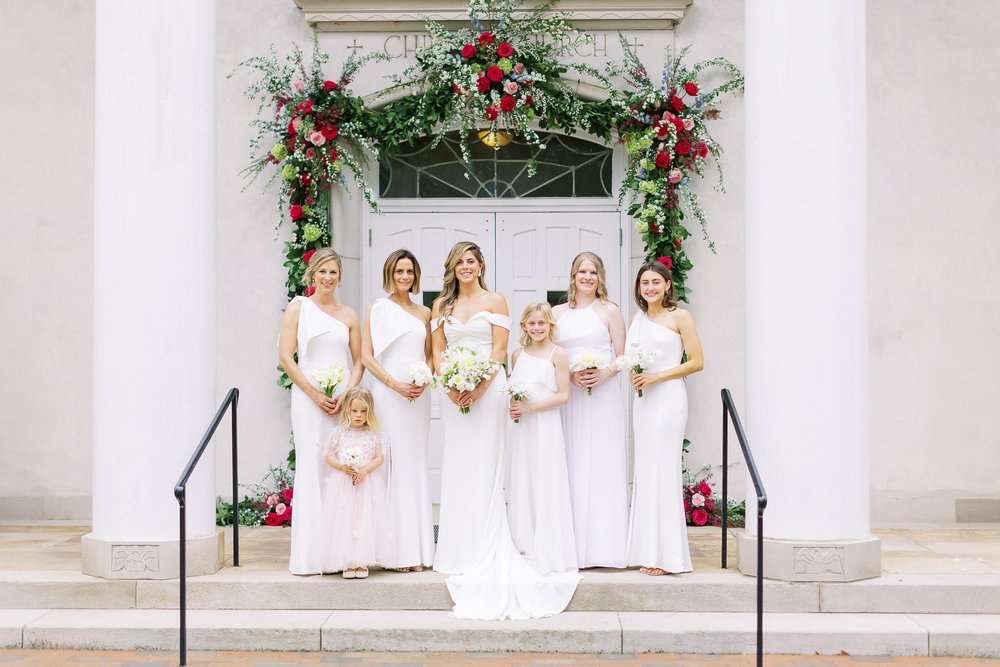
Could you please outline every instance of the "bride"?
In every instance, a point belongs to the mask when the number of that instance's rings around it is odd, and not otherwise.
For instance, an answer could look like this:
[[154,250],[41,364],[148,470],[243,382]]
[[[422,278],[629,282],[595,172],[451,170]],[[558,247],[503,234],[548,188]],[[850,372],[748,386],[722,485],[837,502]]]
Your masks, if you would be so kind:
[[[454,614],[460,618],[511,619],[537,618],[561,612],[569,603],[580,577],[577,571],[540,575],[518,552],[511,539],[503,493],[503,467],[507,401],[502,391],[507,375],[502,369],[470,391],[447,390],[447,397],[453,405],[442,404],[443,450],[438,548],[434,558],[434,570],[452,575],[446,582],[455,604]],[[446,259],[442,292],[433,304],[431,324],[434,371],[440,372],[445,347],[462,346],[501,363],[505,361],[510,325],[505,297],[488,290],[483,276],[485,265],[481,249],[470,240],[455,244]]]

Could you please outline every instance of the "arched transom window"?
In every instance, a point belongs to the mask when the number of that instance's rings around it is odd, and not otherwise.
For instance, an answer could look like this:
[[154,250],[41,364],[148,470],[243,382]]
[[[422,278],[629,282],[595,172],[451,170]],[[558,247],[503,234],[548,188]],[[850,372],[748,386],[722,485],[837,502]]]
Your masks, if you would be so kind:
[[[545,147],[541,149],[518,138],[501,133],[496,139],[504,144],[497,150],[483,142],[495,139],[484,131],[470,145],[472,164],[468,166],[462,159],[459,132],[450,132],[432,149],[433,137],[425,137],[403,146],[401,151],[380,163],[379,192],[381,198],[539,198],[543,197],[602,198],[612,197],[612,148],[576,137],[544,132],[538,133]],[[532,157],[537,161],[537,173],[528,177],[528,166]]]

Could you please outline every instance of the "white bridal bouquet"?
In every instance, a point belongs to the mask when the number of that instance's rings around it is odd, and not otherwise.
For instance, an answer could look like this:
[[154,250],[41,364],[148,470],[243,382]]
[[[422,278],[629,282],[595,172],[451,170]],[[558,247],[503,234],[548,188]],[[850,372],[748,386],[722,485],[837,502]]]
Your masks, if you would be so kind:
[[[432,383],[433,379],[433,375],[431,370],[425,362],[416,362],[409,365],[407,369],[407,376],[410,383],[417,386],[425,386]],[[408,401],[413,402],[412,398]]]
[[331,365],[315,370],[310,374],[310,379],[317,383],[328,397],[332,397],[336,386],[344,380],[347,371],[339,364],[331,364]]
[[[569,363],[569,368],[571,372],[575,372],[606,367],[609,362],[605,355],[598,351],[592,348],[586,348],[571,356]],[[592,388],[588,387],[587,391],[588,395],[592,395]]]
[[[513,382],[508,382],[504,388],[504,393],[513,400],[518,401],[530,401],[530,393],[527,387],[519,383]],[[520,419],[513,419],[514,423],[519,423]]]
[[[632,343],[626,350],[620,359],[625,365],[629,367],[636,373],[643,373],[652,363],[658,355],[657,351],[651,350],[642,344],[636,343]],[[641,389],[638,392],[638,397],[642,397],[643,393]]]
[[357,448],[349,447],[338,451],[338,461],[343,465],[355,471],[359,471],[362,466],[366,463],[362,450]]
[[[454,346],[445,350],[442,356],[442,368],[441,373],[436,382],[439,387],[455,389],[459,391],[473,391],[480,382],[493,376],[500,369],[500,364],[492,359],[484,358],[474,350],[463,346]],[[469,407],[461,407],[460,412],[467,415],[470,411]]]

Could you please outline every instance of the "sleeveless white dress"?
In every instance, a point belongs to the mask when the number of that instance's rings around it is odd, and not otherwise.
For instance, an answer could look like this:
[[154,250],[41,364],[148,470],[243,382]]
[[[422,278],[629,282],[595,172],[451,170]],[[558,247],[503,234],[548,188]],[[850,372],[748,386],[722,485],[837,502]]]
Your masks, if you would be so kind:
[[[670,573],[690,572],[692,568],[688,544],[682,489],[682,446],[687,417],[687,398],[684,379],[673,379],[644,388],[642,397],[633,398],[633,426],[635,441],[635,472],[627,551],[627,565],[660,568]],[[648,370],[657,373],[681,364],[683,349],[681,337],[678,333],[650,321],[645,313],[639,312],[634,319],[627,333],[626,348],[635,342],[659,353]]]
[[[455,604],[453,612],[456,617],[488,620],[538,618],[558,613],[568,605],[581,576],[576,572],[541,575],[520,555],[511,538],[504,499],[503,482],[504,440],[507,400],[503,390],[507,375],[501,370],[481,399],[472,405],[470,413],[464,415],[446,399],[442,401],[442,422],[444,441],[438,547],[434,564],[434,570],[451,574],[446,583]],[[443,323],[448,346],[462,345],[470,347],[486,357],[492,352],[492,325],[511,327],[508,317],[481,310],[463,323],[452,317]],[[432,323],[432,329],[442,324],[437,317]]]
[[[620,384],[616,378],[596,386],[591,395],[575,385],[571,385],[569,403],[561,409],[566,447],[566,454],[579,567],[624,567],[629,513],[628,504],[628,468],[627,435]],[[569,308],[560,316],[556,329],[556,341],[570,356],[588,348],[598,350],[610,361],[616,357],[608,328],[591,306],[583,308]]]
[[[371,385],[376,413],[387,441],[386,461],[389,472],[389,532],[393,546],[388,567],[430,566],[433,561],[434,546],[432,508],[429,487],[428,446],[431,400],[429,391],[411,403],[381,382],[372,379]],[[426,324],[386,297],[375,301],[370,310],[370,327],[374,355],[384,369],[399,381],[409,381],[408,369],[411,364],[425,361]]]
[[[542,573],[577,571],[577,558],[561,417],[558,408],[523,415],[512,428],[510,483],[508,487],[508,516],[514,544],[536,570]],[[528,388],[530,403],[544,400],[557,393],[556,372],[550,358],[554,350],[545,358],[534,357],[522,349],[511,375],[511,380]]]
[[[338,417],[325,414],[301,389],[294,385],[291,389],[291,418],[296,457],[291,535],[290,573],[304,575],[322,573],[324,528],[321,495],[321,471],[325,474],[324,447],[329,434],[337,424]],[[353,366],[349,346],[349,329],[347,325],[326,313],[309,298],[295,297],[301,304],[297,336],[298,367],[308,379],[314,370],[336,363],[341,365],[349,375]],[[336,387],[335,396],[346,391],[346,378],[343,386]]]

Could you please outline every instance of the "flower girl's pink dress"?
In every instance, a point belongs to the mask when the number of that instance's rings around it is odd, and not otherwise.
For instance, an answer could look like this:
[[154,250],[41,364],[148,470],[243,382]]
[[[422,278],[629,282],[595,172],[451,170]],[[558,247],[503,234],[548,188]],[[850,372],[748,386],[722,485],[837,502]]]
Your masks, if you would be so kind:
[[[335,572],[350,568],[389,564],[391,556],[387,520],[387,464],[383,463],[356,486],[352,484],[352,477],[327,465],[323,497],[323,507],[326,536],[323,553],[323,572]],[[382,435],[367,428],[357,429],[339,426],[333,431],[328,441],[326,452],[331,453],[344,464],[346,455],[353,454],[357,468],[368,463],[384,450]]]

